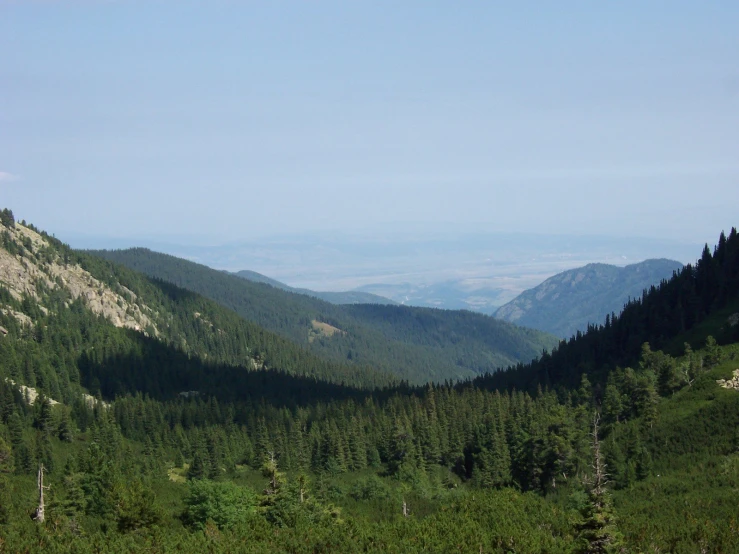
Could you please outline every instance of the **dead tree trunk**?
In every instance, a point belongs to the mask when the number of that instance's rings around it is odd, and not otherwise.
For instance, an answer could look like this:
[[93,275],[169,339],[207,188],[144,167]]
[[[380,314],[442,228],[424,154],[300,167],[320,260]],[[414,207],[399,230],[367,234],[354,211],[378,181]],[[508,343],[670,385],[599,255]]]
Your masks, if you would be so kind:
[[48,490],[52,487],[43,485],[44,469],[43,464],[40,464],[38,472],[37,483],[39,494],[39,504],[34,514],[33,518],[36,522],[40,523],[44,523],[45,519],[45,507],[44,490]]
[[593,492],[600,497],[605,493],[605,489],[608,479],[600,450],[599,433],[599,424],[600,414],[596,413],[593,424],[593,465],[594,473]]
[[402,513],[404,517],[408,517],[408,510],[406,501],[403,498],[402,507]]

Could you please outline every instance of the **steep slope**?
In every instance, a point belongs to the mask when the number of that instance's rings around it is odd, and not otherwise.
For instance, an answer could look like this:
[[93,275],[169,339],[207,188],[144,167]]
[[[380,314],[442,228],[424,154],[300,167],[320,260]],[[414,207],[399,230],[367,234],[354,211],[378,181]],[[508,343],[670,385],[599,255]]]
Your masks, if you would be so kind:
[[[386,385],[396,381],[390,375],[359,364],[349,364],[321,359],[302,348],[241,318],[231,311],[204,297],[167,283],[155,281],[122,266],[74,250],[32,227],[10,221],[0,228],[0,325],[0,335],[44,337],[50,323],[47,319],[82,317],[86,326],[96,326],[98,318],[115,328],[129,329],[138,337],[129,343],[131,349],[142,350],[146,336],[154,338],[188,357],[195,357],[208,362],[251,370],[268,369],[362,387]],[[41,368],[51,380],[53,362],[49,367],[44,363]],[[117,349],[109,347],[105,350],[110,354]],[[89,312],[90,316],[81,317],[80,312]]]
[[589,324],[601,324],[607,315],[620,312],[629,300],[640,297],[643,290],[672,277],[673,273],[682,268],[682,263],[664,259],[654,259],[622,267],[605,264],[593,264],[560,273],[548,279],[538,286],[523,293],[497,310],[493,316],[513,323],[542,330],[564,338],[570,337],[577,331],[585,331]]
[[[628,306],[614,321],[578,335],[540,362],[504,373],[500,380],[367,390],[322,382],[312,374],[300,376],[212,361],[215,352],[237,344],[207,344],[240,328],[226,325],[228,312],[195,294],[69,250],[48,237],[14,227],[2,235],[12,262],[35,271],[33,276],[0,285],[0,393],[0,536],[8,552],[156,552],[479,552],[587,552],[589,530],[622,542],[629,552],[737,552],[736,499],[739,480],[739,392],[725,383],[735,375],[739,350],[739,241],[734,230],[696,264]],[[100,283],[104,294],[126,298],[121,282],[137,297],[129,299],[147,313],[160,338],[149,336],[90,308],[85,294],[77,295],[48,276],[60,264]],[[449,321],[437,310],[351,306],[363,320],[377,319],[378,333],[403,328],[408,342],[445,341],[446,324],[469,327],[460,311]],[[43,465],[46,490],[46,523],[29,518],[38,498],[36,476]],[[608,469],[608,485],[599,488],[590,478],[599,451]],[[82,395],[80,384],[106,400],[105,405]],[[677,358],[655,349],[678,345]],[[33,406],[20,390],[38,390]],[[728,346],[720,346],[705,336],[709,331]],[[341,336],[339,329],[324,323],[325,331]],[[183,344],[166,343],[164,337],[185,339]],[[188,320],[196,332],[180,329]],[[653,349],[638,341],[653,340]]]
[[[18,224],[4,228],[2,235],[2,248],[0,248],[0,281],[14,300],[22,303],[26,297],[39,301],[44,293],[63,289],[68,292],[72,300],[83,298],[91,311],[103,316],[116,326],[130,328],[138,331],[149,328],[155,336],[158,332],[147,313],[148,307],[137,303],[137,296],[131,291],[122,286],[115,291],[78,265],[69,264],[67,259],[61,259],[47,240],[33,229]],[[6,314],[11,314],[20,321],[29,323],[29,316],[7,306],[3,308]],[[48,308],[41,304],[39,309],[48,313]]]
[[332,292],[330,291],[315,291],[308,289],[291,287],[281,282],[256,272],[249,270],[242,270],[233,274],[250,281],[267,284],[282,290],[296,293],[318,298],[327,302],[340,305],[349,304],[384,304],[395,305],[397,302],[378,295],[365,292],[357,291]]
[[[372,366],[395,374],[413,383],[473,377],[519,361],[528,361],[538,357],[543,349],[551,349],[557,342],[556,338],[538,331],[526,330],[483,315],[428,309],[375,305],[371,308],[350,305],[338,306],[304,295],[287,292],[262,283],[256,283],[185,260],[144,249],[137,248],[123,251],[94,251],[95,255],[121,263],[133,269],[204,295],[233,310],[241,316],[306,347],[327,358]],[[432,320],[443,330],[431,338],[412,329]],[[327,335],[316,335],[314,322],[325,323],[343,332]]]
[[682,349],[683,344],[676,344],[676,337],[683,336],[694,346],[701,346],[707,335],[712,334],[719,342],[726,343],[739,340],[739,240],[736,229],[732,228],[728,237],[722,232],[712,254],[706,244],[698,263],[687,265],[670,279],[650,288],[626,305],[621,313],[614,317],[607,317],[603,325],[590,325],[585,333],[578,332],[570,340],[562,341],[556,349],[530,364],[524,364],[478,379],[476,383],[483,387],[535,390],[537,386],[578,387],[582,374],[587,373],[590,379],[603,382],[613,367],[631,364],[638,358],[643,344],[647,341],[654,348],[664,348],[673,353]]

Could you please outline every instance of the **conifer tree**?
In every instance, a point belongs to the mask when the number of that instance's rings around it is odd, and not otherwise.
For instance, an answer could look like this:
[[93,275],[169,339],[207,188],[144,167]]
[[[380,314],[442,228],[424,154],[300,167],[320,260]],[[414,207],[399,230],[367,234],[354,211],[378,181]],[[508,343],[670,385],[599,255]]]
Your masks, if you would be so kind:
[[202,456],[200,452],[196,451],[193,457],[191,465],[188,469],[188,473],[187,475],[188,479],[205,479],[207,472],[207,468]]
[[706,340],[706,345],[704,358],[703,358],[705,366],[709,369],[719,364],[723,359],[723,350],[718,345],[714,337],[709,335]]
[[600,447],[599,436],[599,414],[595,414],[592,433],[593,465],[593,476],[586,482],[588,497],[588,501],[582,511],[583,519],[578,526],[579,537],[580,541],[579,550],[582,554],[609,554],[621,552],[623,541],[622,537],[616,525],[616,518],[609,492],[607,488],[608,478]]
[[614,383],[609,382],[605,390],[602,410],[604,423],[607,427],[606,432],[611,429],[614,425],[620,421],[621,415],[624,410],[624,404],[622,396],[617,387]]
[[11,512],[11,497],[8,480],[4,475],[0,474],[0,526],[9,523]]

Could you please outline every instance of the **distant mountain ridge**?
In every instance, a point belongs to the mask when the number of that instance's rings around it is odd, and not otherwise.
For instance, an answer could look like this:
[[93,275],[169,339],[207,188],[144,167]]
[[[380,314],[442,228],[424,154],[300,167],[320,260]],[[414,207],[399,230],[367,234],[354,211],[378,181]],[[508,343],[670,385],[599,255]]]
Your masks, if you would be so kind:
[[246,320],[277,334],[329,362],[370,367],[415,384],[472,378],[510,365],[535,359],[544,351],[553,348],[558,342],[556,337],[537,330],[521,328],[510,323],[467,311],[454,311],[393,305],[371,304],[336,305],[314,297],[289,292],[265,283],[259,283],[183,259],[142,248],[124,250],[87,252],[152,277],[200,294],[235,312]]
[[357,291],[334,292],[332,291],[316,291],[308,289],[292,287],[281,282],[254,271],[248,270],[244,270],[233,273],[233,274],[244,279],[254,282],[266,284],[285,291],[315,297],[330,303],[339,305],[354,304],[376,304],[397,305],[397,302],[388,298],[367,292]]
[[673,273],[684,266],[680,262],[666,259],[652,259],[622,267],[599,263],[589,264],[583,267],[566,271],[549,278],[538,286],[524,292],[495,312],[494,317],[520,325],[539,329],[564,338],[571,336],[578,331],[585,331],[589,323],[602,324],[608,314],[619,313],[630,299],[641,297],[644,290],[672,277]]

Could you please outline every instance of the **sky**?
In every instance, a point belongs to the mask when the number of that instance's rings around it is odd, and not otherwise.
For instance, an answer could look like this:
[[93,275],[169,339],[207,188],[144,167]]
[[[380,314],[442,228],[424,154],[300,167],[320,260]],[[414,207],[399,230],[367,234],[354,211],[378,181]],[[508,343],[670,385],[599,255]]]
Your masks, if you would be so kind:
[[560,2],[314,1],[0,1],[0,206],[69,242],[85,236],[222,243],[276,234],[321,232],[370,233],[413,226],[515,232],[655,237],[715,243],[718,233],[738,224],[739,182],[739,1],[686,1]]

